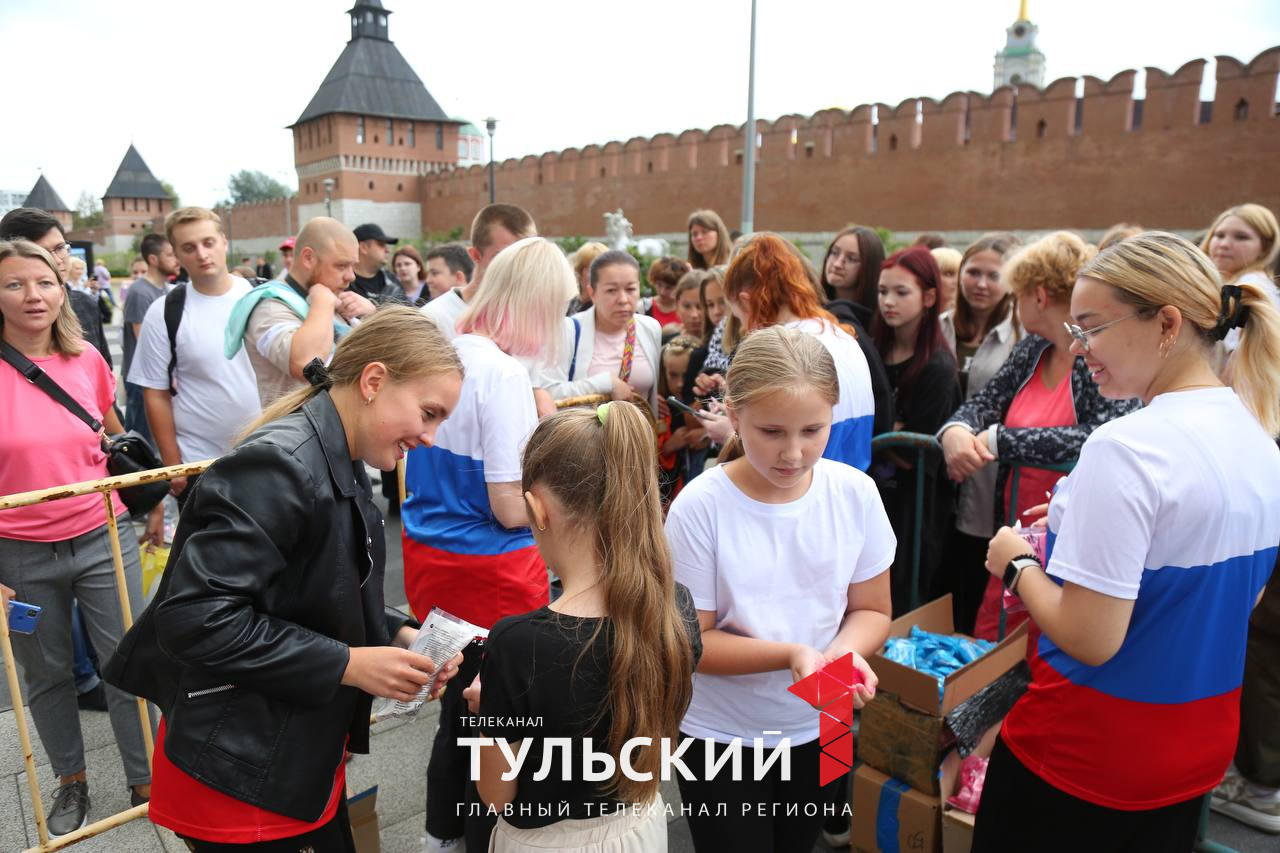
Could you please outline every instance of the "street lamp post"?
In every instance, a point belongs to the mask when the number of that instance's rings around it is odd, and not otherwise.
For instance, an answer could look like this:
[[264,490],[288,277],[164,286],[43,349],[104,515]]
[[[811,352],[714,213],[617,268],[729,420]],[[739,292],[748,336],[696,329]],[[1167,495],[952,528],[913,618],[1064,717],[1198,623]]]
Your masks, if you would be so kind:
[[325,178],[323,182],[325,197],[326,216],[332,217],[331,206],[331,199],[333,190],[336,182],[333,178]]
[[494,148],[494,134],[496,129],[497,119],[493,117],[489,117],[484,121],[489,138],[489,203],[493,204],[496,198]]
[[754,207],[756,148],[757,130],[755,116],[754,89],[755,83],[756,17],[756,0],[752,0],[751,12],[747,119],[744,136],[744,164],[741,227],[743,234],[751,234],[754,229]]

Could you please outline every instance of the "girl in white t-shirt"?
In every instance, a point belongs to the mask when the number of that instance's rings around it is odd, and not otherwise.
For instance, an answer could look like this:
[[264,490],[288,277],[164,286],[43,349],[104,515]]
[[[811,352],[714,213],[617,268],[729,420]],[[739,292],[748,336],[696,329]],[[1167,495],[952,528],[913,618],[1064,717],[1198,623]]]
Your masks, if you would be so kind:
[[[667,521],[677,580],[690,588],[703,633],[704,652],[695,677],[693,698],[680,730],[692,740],[684,760],[695,779],[678,778],[696,850],[811,851],[821,828],[825,806],[834,806],[839,785],[819,785],[819,711],[787,691],[790,686],[849,653],[864,681],[849,694],[854,709],[872,697],[877,679],[864,659],[885,642],[890,619],[889,567],[897,544],[872,480],[854,467],[822,458],[840,388],[830,351],[813,335],[778,325],[752,333],[739,347],[728,374],[726,403],[735,432],[725,450],[726,462],[689,483],[673,503]],[[784,741],[790,745],[790,779],[783,781],[778,761],[758,775],[751,755],[753,743],[763,742],[766,753]],[[745,747],[740,774],[732,771],[732,760],[712,778],[706,778],[708,751],[718,759],[739,738]]]

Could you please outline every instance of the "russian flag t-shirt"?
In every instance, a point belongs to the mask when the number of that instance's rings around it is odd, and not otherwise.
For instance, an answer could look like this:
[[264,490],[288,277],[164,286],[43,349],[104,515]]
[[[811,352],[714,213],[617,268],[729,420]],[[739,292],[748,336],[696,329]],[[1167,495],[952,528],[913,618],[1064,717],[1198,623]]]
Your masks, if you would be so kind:
[[406,489],[410,496],[403,505],[405,586],[409,604],[418,618],[424,618],[435,605],[480,627],[488,628],[500,618],[535,610],[548,602],[547,574],[528,527],[507,529],[492,515],[486,484],[521,481],[521,453],[538,422],[528,370],[487,338],[468,333],[452,341],[464,366],[464,380],[457,408],[437,431],[434,446],[411,450],[406,461]]
[[1230,388],[1217,388],[1160,394],[1145,408],[1099,427],[1084,444],[1078,466],[1059,486],[1049,508],[1050,546],[1048,575],[1112,597],[1135,601],[1122,648],[1106,663],[1094,667],[1076,661],[1043,634],[1032,657],[1033,684],[1007,717],[1001,736],[1026,768],[1066,793],[1106,808],[1137,811],[1158,808],[1205,794],[1221,780],[1236,747],[1247,628],[1250,614],[1275,565],[1280,534],[1280,450]]
[[844,330],[828,321],[817,319],[805,319],[784,323],[786,327],[801,330],[814,336],[827,348],[835,363],[839,385],[839,399],[834,408],[831,432],[823,457],[848,464],[865,472],[869,468],[871,457],[871,446],[874,428],[875,402],[866,358],[856,340]]

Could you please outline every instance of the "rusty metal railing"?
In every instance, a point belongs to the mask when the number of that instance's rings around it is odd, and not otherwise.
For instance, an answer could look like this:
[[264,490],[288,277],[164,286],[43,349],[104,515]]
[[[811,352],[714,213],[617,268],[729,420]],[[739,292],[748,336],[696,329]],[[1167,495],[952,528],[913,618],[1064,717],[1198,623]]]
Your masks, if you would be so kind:
[[[180,465],[4,496],[0,496],[0,511],[51,502],[71,497],[95,493],[102,495],[112,553],[117,593],[125,633],[133,625],[133,616],[128,594],[118,527],[111,496],[114,491],[139,484],[199,475],[214,461],[206,461]],[[39,843],[24,853],[45,853],[62,849],[149,814],[149,804],[140,805],[95,821],[78,830],[55,839],[49,837],[35,761],[11,640],[7,618],[0,618],[0,649],[3,653],[8,685],[25,766]],[[146,700],[137,698],[138,712],[149,765],[155,750]]]

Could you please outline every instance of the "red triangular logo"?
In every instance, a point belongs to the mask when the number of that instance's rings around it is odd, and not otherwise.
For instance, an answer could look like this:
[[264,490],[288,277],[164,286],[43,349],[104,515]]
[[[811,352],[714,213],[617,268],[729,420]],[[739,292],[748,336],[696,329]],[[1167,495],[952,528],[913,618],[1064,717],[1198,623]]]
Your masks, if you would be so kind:
[[851,766],[853,763],[853,746],[854,740],[851,732],[847,732],[846,735],[823,747],[824,753],[833,757],[842,762]]
[[846,728],[852,725],[853,713],[852,694],[847,693],[823,708],[822,713],[830,716],[841,722]]
[[850,771],[850,767],[845,765],[825,753],[820,753],[820,785],[824,786],[847,775]]
[[852,654],[847,654],[823,667],[823,672],[846,686],[852,686],[855,682],[855,671]]
[[819,673],[814,673],[788,686],[787,690],[809,704],[819,705]]
[[829,716],[824,709],[820,716],[820,744],[824,745],[845,734],[850,733],[850,728],[848,724],[841,721],[833,716]]

